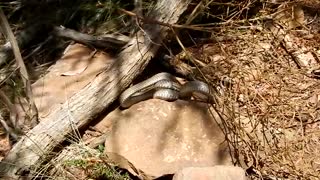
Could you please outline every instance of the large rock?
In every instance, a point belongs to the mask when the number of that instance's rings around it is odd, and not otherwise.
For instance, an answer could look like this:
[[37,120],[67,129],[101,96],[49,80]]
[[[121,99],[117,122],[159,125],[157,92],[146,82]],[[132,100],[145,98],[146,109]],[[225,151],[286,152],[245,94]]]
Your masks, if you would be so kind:
[[173,180],[246,180],[245,172],[242,168],[238,167],[230,166],[216,166],[212,167],[191,167],[181,170],[174,175]]
[[173,102],[169,102],[153,99],[136,104],[130,108],[122,111],[118,109],[112,112],[104,119],[102,124],[112,124],[111,129],[111,133],[105,143],[106,151],[118,153],[128,159],[137,168],[141,169],[146,173],[157,177],[166,174],[172,174],[185,167],[224,165],[231,164],[231,160],[227,144],[224,137],[225,137],[216,123],[220,119],[213,119],[208,110],[207,105],[203,103],[189,102],[180,100]]

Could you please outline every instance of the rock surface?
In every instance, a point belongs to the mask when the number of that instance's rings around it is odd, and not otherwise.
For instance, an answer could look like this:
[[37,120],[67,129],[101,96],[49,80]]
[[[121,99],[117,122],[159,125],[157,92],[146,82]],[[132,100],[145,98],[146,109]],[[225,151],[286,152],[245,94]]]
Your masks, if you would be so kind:
[[[96,76],[98,74],[104,70],[113,60],[108,54],[102,52],[98,52],[94,54],[92,50],[84,45],[79,44],[75,44],[69,46],[62,57],[53,65],[48,69],[48,73],[43,77],[39,79],[34,83],[32,85],[32,89],[34,96],[34,100],[39,113],[39,119],[41,120],[50,114],[54,109],[58,107],[69,99],[73,95],[92,81]],[[28,105],[26,104],[24,99],[16,99],[16,106],[19,113],[19,117],[24,117],[25,113],[23,109],[28,109]],[[27,122],[20,122],[21,126]],[[23,108],[19,105],[22,103],[23,104]]]
[[238,167],[230,166],[214,166],[212,167],[193,167],[185,168],[179,171],[173,176],[173,180],[246,180],[245,172],[242,168]]
[[231,165],[231,159],[226,141],[224,135],[216,122],[220,119],[215,119],[209,114],[207,105],[203,103],[189,102],[180,100],[173,102],[168,102],[161,100],[153,99],[138,103],[127,109],[122,111],[118,109],[108,114],[103,121],[106,124],[112,124],[111,133],[105,141],[106,152],[112,152],[120,154],[126,158],[137,168],[150,175],[158,177],[165,174],[172,174],[185,167],[200,166]]

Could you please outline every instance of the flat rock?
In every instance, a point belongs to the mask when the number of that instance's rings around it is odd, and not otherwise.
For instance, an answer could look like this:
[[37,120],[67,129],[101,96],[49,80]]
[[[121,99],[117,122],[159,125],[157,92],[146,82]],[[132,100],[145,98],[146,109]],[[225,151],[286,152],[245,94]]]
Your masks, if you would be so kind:
[[[33,92],[34,98],[35,103],[39,113],[39,119],[41,120],[49,115],[54,109],[58,107],[65,102],[72,96],[79,91],[88,84],[100,73],[105,69],[112,63],[113,59],[106,53],[98,51],[97,53],[93,54],[93,51],[89,48],[83,45],[79,44],[74,44],[69,46],[64,54],[61,58],[57,60],[55,64],[50,67],[47,74],[36,81],[31,87]],[[26,104],[24,99],[17,99],[15,104],[22,120],[25,115],[24,109],[28,109],[28,105]],[[27,122],[20,122],[21,124],[25,124]],[[23,107],[20,106],[22,103]]]
[[230,166],[214,166],[212,167],[191,167],[185,168],[179,171],[173,176],[173,180],[245,180],[247,179],[245,173],[245,172],[242,168],[238,167]]
[[231,165],[231,159],[228,147],[225,138],[216,121],[220,121],[218,118],[214,119],[209,113],[207,104],[180,100],[173,102],[167,102],[162,100],[152,99],[138,103],[127,109],[122,111],[118,109],[108,114],[103,121],[106,124],[112,124],[110,134],[105,142],[106,152],[112,152],[120,154],[129,160],[136,168],[140,169],[149,175],[158,177],[167,174],[173,174],[177,171],[185,167],[202,166],[227,165]]

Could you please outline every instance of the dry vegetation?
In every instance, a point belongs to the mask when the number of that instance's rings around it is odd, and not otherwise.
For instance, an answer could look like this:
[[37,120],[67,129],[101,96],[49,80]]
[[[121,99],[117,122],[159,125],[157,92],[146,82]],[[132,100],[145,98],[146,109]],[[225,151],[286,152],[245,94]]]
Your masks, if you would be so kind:
[[[224,114],[224,127],[222,127],[235,151],[235,157],[240,165],[247,170],[250,177],[254,179],[274,179],[278,178],[301,179],[318,179],[320,175],[320,89],[319,80],[316,73],[320,65],[320,17],[320,2],[316,0],[276,1],[251,1],[243,0],[230,1],[226,0],[214,1],[204,0],[194,2],[181,20],[181,25],[175,27],[176,33],[171,33],[170,42],[166,45],[174,52],[182,52],[176,56],[176,66],[181,69],[180,62],[191,64],[188,73],[193,77],[204,80],[217,90],[220,108]],[[104,18],[90,19],[91,24],[81,28],[83,26],[75,26],[79,31],[98,34],[111,32],[128,33],[128,29],[121,29],[122,24],[116,20],[127,20],[131,17],[122,12],[120,17],[114,18],[118,12],[111,8],[91,9],[94,4],[81,4],[91,10],[86,13],[93,13],[99,10],[104,13]],[[43,50],[36,52],[34,58],[43,57],[43,51],[48,51],[44,45]],[[115,9],[119,6],[126,8],[131,6],[117,4],[110,1]],[[89,29],[96,23],[104,25],[95,30]],[[274,32],[279,27],[273,24],[278,24],[285,34]],[[205,39],[206,43],[195,43],[196,39]],[[153,5],[144,3],[145,11]],[[36,59],[28,65],[35,67]],[[42,66],[44,61],[37,61],[38,66]],[[88,159],[84,152],[83,159]],[[6,90],[11,83],[7,83]],[[92,161],[91,157],[86,163]],[[189,44],[193,41],[193,46]]]

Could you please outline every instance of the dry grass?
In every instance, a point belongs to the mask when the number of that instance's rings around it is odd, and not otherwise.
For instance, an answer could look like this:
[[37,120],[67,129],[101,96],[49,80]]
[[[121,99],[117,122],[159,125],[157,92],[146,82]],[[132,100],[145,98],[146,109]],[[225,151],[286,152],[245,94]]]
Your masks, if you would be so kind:
[[[229,2],[212,2],[208,8],[203,10],[204,14],[222,20],[222,23],[210,23],[197,25],[197,29],[202,26],[204,31],[215,29],[214,37],[229,37],[215,43],[186,49],[191,55],[190,61],[199,60],[205,65],[198,64],[198,70],[193,72],[198,78],[208,82],[220,93],[220,109],[224,109],[224,131],[235,151],[235,156],[242,167],[246,168],[251,178],[266,179],[286,178],[291,179],[318,179],[320,175],[320,138],[320,87],[318,79],[310,77],[310,71],[320,67],[319,18],[315,18],[315,13],[320,7],[320,1],[300,1],[282,2],[274,9],[260,6],[258,1],[243,1],[233,4]],[[305,17],[299,17],[299,23],[309,22],[296,31],[297,24],[293,27],[284,27],[286,34],[291,37],[296,48],[295,53],[311,63],[300,69],[294,60],[291,52],[284,48],[280,40],[265,28],[270,17],[274,17],[283,8],[289,8],[293,5],[302,7]],[[308,34],[308,36],[301,35],[301,31]],[[256,13],[250,15],[255,8]],[[292,17],[286,17],[290,22]],[[183,58],[183,62],[189,58]],[[231,79],[232,83],[226,83]],[[216,12],[210,11],[214,8]]]
[[[307,69],[299,69],[290,56],[282,47],[276,38],[267,31],[248,30],[244,33],[230,32],[237,35],[237,40],[220,42],[215,44],[206,45],[202,48],[190,49],[194,56],[207,64],[201,68],[198,77],[207,79],[215,87],[223,88],[222,105],[230,110],[225,119],[224,130],[234,148],[241,165],[252,170],[251,178],[266,178],[315,179],[320,176],[320,156],[319,152],[320,118],[319,106],[320,90],[319,80],[309,77]],[[316,44],[310,40],[305,40],[301,38],[295,38],[300,47],[319,50],[320,45],[311,47],[305,44]],[[232,79],[232,84],[228,86],[221,86],[225,77]]]

